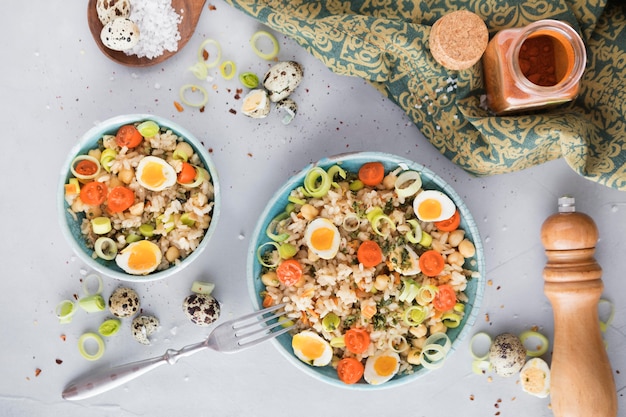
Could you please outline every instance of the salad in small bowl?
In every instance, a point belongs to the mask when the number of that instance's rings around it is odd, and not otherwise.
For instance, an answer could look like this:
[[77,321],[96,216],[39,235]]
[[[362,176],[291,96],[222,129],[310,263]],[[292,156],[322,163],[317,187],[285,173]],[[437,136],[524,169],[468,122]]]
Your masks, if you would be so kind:
[[93,269],[107,276],[126,281],[147,281],[165,278],[180,270],[193,261],[205,249],[216,226],[220,210],[219,184],[216,169],[204,145],[189,131],[168,120],[153,115],[137,114],[115,117],[103,122],[86,132],[70,153],[61,170],[57,201],[61,228],[68,241],[81,260]]
[[310,375],[334,385],[359,389],[387,388],[411,381],[445,365],[446,359],[469,331],[475,321],[483,297],[485,268],[482,243],[472,215],[457,193],[432,171],[412,161],[385,153],[363,152],[330,157],[308,166],[284,184],[272,197],[261,215],[251,240],[247,268],[250,297],[258,308],[284,303],[289,318],[284,324],[296,324],[295,330],[273,341],[290,362]]

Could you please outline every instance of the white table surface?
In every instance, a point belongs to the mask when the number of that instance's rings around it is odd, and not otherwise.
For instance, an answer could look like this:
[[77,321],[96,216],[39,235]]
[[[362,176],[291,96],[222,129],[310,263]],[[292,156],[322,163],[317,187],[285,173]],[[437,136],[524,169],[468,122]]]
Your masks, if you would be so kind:
[[[228,112],[242,103],[234,97],[238,82],[219,78],[206,85],[211,95],[204,113],[189,108],[180,114],[172,105],[183,83],[198,81],[186,70],[195,60],[197,47],[207,36],[221,42],[224,57],[261,74],[269,67],[251,52],[247,39],[263,26],[220,1],[212,1],[217,10],[205,9],[194,37],[180,53],[165,63],[144,69],[123,67],[107,59],[95,45],[86,22],[86,2],[54,0],[42,2],[12,2],[10,16],[0,26],[3,57],[1,87],[3,142],[0,210],[3,227],[0,243],[3,265],[0,275],[0,316],[3,323],[0,339],[0,416],[232,416],[347,415],[474,416],[551,416],[550,399],[538,399],[522,392],[518,379],[472,373],[468,337],[441,369],[408,385],[371,393],[335,388],[313,379],[289,364],[270,342],[231,356],[208,351],[162,367],[141,378],[95,398],[77,402],[63,401],[61,391],[72,379],[91,370],[155,356],[205,337],[208,331],[187,323],[179,311],[194,279],[213,281],[226,319],[253,310],[247,289],[245,263],[249,242],[257,217],[276,188],[308,163],[328,155],[352,151],[385,151],[413,159],[438,173],[458,191],[473,213],[485,245],[488,284],[478,319],[472,332],[517,333],[535,326],[552,338],[552,307],[544,295],[542,273],[545,257],[539,233],[542,222],[556,210],[557,198],[565,193],[575,196],[578,210],[593,216],[601,233],[596,256],[604,271],[605,297],[615,303],[615,319],[605,334],[622,412],[626,409],[622,393],[626,363],[625,278],[626,194],[580,178],[561,159],[517,173],[485,178],[472,177],[439,154],[399,108],[362,80],[335,75],[290,39],[280,36],[280,59],[300,61],[305,71],[304,80],[293,95],[301,111],[292,123],[284,127],[276,113],[261,121]],[[81,280],[89,271],[76,257],[60,232],[55,204],[59,169],[76,140],[97,122],[116,115],[146,112],[169,118],[191,130],[210,147],[221,178],[223,203],[220,223],[206,252],[197,262],[173,278],[133,286],[141,296],[144,310],[158,316],[163,326],[151,346],[139,345],[127,333],[108,339],[105,356],[97,362],[88,362],[79,355],[75,342],[82,332],[95,329],[104,315],[80,313],[71,324],[60,325],[53,312],[58,301],[82,293]],[[105,295],[121,283],[104,277]]]

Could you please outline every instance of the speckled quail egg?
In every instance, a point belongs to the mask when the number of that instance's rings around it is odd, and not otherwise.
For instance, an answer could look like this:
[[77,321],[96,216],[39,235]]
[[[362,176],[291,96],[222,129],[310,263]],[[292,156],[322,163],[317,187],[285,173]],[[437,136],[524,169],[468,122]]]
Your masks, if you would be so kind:
[[453,201],[445,194],[436,190],[424,190],[417,194],[413,203],[413,208],[415,213],[419,220],[427,222],[434,222],[448,219],[454,215],[456,207]]
[[388,259],[394,271],[406,276],[416,275],[421,272],[419,264],[419,255],[408,245],[404,245],[395,248],[388,256]]
[[150,341],[149,337],[154,333],[158,331],[159,327],[159,321],[156,317],[152,316],[145,315],[141,315],[132,320],[131,327],[132,335],[134,339],[140,343],[145,345],[149,345]]
[[298,109],[297,105],[294,100],[288,98],[284,98],[276,103],[276,110],[282,113],[285,113],[281,120],[284,125],[288,124],[295,118]]
[[105,25],[115,18],[122,17],[127,18],[130,16],[131,6],[130,0],[97,0],[96,5],[96,9],[98,17],[103,26]]
[[193,323],[200,326],[207,326],[213,323],[219,318],[221,310],[219,302],[212,296],[207,294],[200,294],[194,293],[185,298],[183,305],[183,310],[185,314],[189,319]]
[[265,75],[263,81],[263,86],[267,89],[269,97],[272,102],[277,102],[289,96],[301,82],[304,74],[301,66],[299,63],[292,61],[286,61],[275,64]]
[[248,117],[257,118],[264,118],[270,113],[270,102],[267,91],[262,89],[253,89],[243,98],[242,109],[242,113]]
[[294,353],[299,359],[308,364],[314,366],[325,366],[329,364],[332,359],[333,353],[329,342],[313,331],[305,330],[293,336],[292,341],[292,346]]
[[109,49],[117,51],[124,51],[132,48],[139,42],[140,34],[139,27],[132,20],[123,17],[119,17],[108,22],[103,28],[100,34],[101,42]]
[[121,318],[130,317],[138,312],[140,307],[140,300],[138,294],[133,289],[125,287],[119,287],[113,291],[113,292],[109,298],[108,304],[110,312],[115,316]]
[[322,259],[333,259],[337,254],[340,244],[340,234],[338,229],[329,219],[323,218],[316,218],[307,225],[304,236],[306,244],[310,250]]
[[399,369],[400,359],[399,354],[391,350],[390,350],[373,355],[367,358],[363,374],[365,381],[372,385],[376,385],[384,383],[388,381],[396,375]]
[[490,347],[489,354],[489,360],[496,374],[505,377],[511,376],[519,372],[526,362],[527,350],[519,338],[511,333],[504,333],[495,337]]
[[177,177],[175,169],[165,160],[155,156],[146,156],[140,160],[136,170],[136,178],[140,185],[151,191],[161,191],[172,186],[176,183]]
[[141,240],[129,244],[119,252],[115,259],[116,264],[122,269],[129,274],[136,275],[144,275],[154,271],[158,267],[162,260],[162,252],[158,245],[151,241],[145,240]]
[[550,392],[550,369],[547,363],[542,358],[532,358],[523,366],[520,372],[520,376],[521,386],[523,391],[540,398],[544,398],[548,396]]

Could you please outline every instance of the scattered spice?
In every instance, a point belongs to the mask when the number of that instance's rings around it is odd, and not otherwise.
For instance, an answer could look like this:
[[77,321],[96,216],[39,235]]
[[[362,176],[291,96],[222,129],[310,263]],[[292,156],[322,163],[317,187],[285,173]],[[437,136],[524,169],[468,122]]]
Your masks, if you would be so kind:
[[176,101],[173,102],[175,103],[173,103],[175,107],[178,112],[183,112],[184,110],[184,109],[180,103]]
[[36,368],[35,371],[35,377],[37,377],[41,374],[42,370],[40,368]]
[[211,4],[209,4],[208,7],[209,10],[215,11],[217,9],[215,5]]
[[229,108],[229,112],[232,114],[235,114],[236,116],[237,112],[235,109],[231,108],[230,110]]
[[55,362],[59,365],[63,363],[64,362],[60,359],[56,359]]
[[66,336],[65,334],[62,334],[61,333],[60,338],[62,341],[66,341]]

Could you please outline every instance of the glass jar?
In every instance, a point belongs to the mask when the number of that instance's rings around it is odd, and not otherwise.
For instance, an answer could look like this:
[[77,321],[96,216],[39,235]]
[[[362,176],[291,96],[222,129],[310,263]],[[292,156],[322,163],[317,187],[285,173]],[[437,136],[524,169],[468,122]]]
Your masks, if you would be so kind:
[[586,65],[586,50],[582,39],[572,27],[561,21],[545,19],[533,23],[525,27],[500,30],[489,43],[482,59],[488,107],[497,114],[504,114],[523,110],[544,108],[572,100],[578,95],[580,88],[580,81]]

